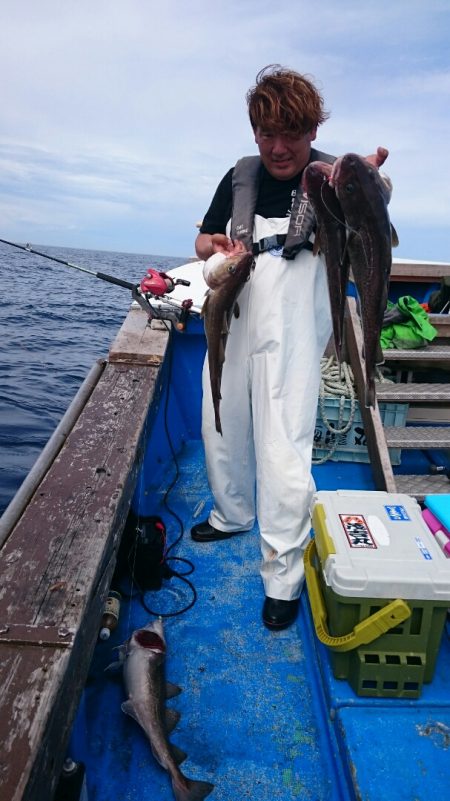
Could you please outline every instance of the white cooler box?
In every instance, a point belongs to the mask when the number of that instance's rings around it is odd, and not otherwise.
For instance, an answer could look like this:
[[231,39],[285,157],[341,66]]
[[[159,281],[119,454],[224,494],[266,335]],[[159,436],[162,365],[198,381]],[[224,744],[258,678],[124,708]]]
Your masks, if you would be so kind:
[[419,504],[408,495],[377,492],[340,490],[335,492],[321,491],[315,494],[312,507],[312,520],[315,536],[305,552],[305,573],[317,637],[330,648],[333,671],[336,678],[346,678],[359,696],[419,698],[423,683],[432,680],[450,598],[450,562],[423,520]]

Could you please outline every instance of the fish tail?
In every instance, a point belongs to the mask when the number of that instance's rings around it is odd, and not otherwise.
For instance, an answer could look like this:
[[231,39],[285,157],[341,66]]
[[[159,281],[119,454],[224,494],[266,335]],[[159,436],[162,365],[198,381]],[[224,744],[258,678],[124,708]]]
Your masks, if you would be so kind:
[[191,780],[183,776],[180,777],[182,778],[174,777],[172,783],[174,793],[176,801],[201,801],[207,797],[211,793],[214,788],[214,785],[208,782]]

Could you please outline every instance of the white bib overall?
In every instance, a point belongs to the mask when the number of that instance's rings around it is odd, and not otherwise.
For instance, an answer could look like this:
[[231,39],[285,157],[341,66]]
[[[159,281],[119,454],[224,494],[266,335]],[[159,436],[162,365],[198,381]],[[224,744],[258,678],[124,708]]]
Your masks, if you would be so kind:
[[[320,379],[320,360],[331,333],[331,322],[325,266],[320,257],[314,257],[310,250],[302,250],[293,261],[288,261],[267,252],[258,256],[255,268],[239,296],[239,318],[233,317],[226,348],[221,387],[220,413],[223,435],[216,433],[207,359],[203,370],[203,408],[202,431],[205,448],[208,477],[215,503],[208,522],[221,531],[239,531],[251,529],[257,516],[261,539],[262,562],[261,571],[266,596],[289,601],[299,597],[304,577],[302,554],[309,538],[310,527],[309,506],[315,488],[311,474],[312,447]],[[286,232],[289,218],[268,220],[255,215],[254,240]]]

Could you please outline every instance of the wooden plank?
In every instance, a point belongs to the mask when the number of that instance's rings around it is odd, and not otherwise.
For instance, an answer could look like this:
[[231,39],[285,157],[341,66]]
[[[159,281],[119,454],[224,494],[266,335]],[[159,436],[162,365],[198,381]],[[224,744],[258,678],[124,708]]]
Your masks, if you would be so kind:
[[422,348],[412,349],[402,349],[396,348],[383,350],[383,356],[386,361],[421,362],[427,364],[438,362],[447,363],[450,368],[450,346],[443,344],[428,344]]
[[445,339],[442,341],[434,340],[432,344],[428,344],[421,348],[407,349],[403,349],[395,348],[383,350],[383,355],[385,362],[389,364],[392,369],[403,370],[409,370],[412,374],[432,368],[436,370],[445,370],[450,371],[450,345]]
[[397,491],[404,493],[416,498],[419,502],[423,502],[426,494],[448,494],[450,486],[450,482],[446,476],[441,474],[435,475],[396,475],[397,485]]
[[37,487],[58,454],[87,402],[101,375],[106,365],[104,359],[99,359],[94,364],[82,383],[56,428],[10,503],[0,519],[0,549],[13,529],[24,509],[32,497]]
[[169,329],[163,322],[156,320],[150,321],[143,309],[131,307],[126,319],[112,344],[109,354],[109,362],[114,363],[128,363],[154,365],[158,365],[162,363],[166,349]]
[[399,259],[394,259],[391,271],[391,280],[396,281],[427,282],[439,282],[442,278],[450,275],[450,263],[436,262],[403,261]]
[[105,575],[92,602],[90,617],[78,632],[71,648],[48,647],[40,648],[35,645],[10,645],[1,647],[0,678],[2,688],[1,709],[3,731],[0,749],[1,801],[51,801],[60,774],[71,727],[86,678],[93,650],[97,639],[98,627],[94,622],[99,620],[103,607],[104,600],[112,575],[112,566]]
[[428,318],[430,323],[436,328],[438,332],[438,336],[441,338],[450,338],[450,314],[429,314]]
[[390,448],[411,449],[443,449],[450,448],[450,427],[440,426],[409,426],[405,427],[395,426],[386,426],[384,429],[386,442]]
[[365,408],[365,391],[366,383],[364,366],[362,332],[359,318],[357,314],[355,298],[347,297],[346,329],[346,339],[349,359],[355,379],[355,385],[365,432],[372,471],[377,489],[395,493],[395,482],[389,452],[385,440],[382,422],[377,400],[374,407]]
[[[118,547],[134,489],[145,443],[150,403],[153,411],[159,401],[161,388],[158,367],[137,365],[109,364],[58,456],[39,486],[0,553],[2,588],[0,595],[0,627],[3,631],[0,647],[0,773],[2,784],[1,801],[50,801],[58,778],[73,720],[98,634],[99,621],[113,571]],[[61,630],[74,641],[71,646],[58,647],[56,638]],[[36,627],[44,631],[42,647],[36,639]],[[27,626],[31,630],[27,643]]]
[[414,405],[410,405],[408,409],[407,422],[434,423],[450,423],[450,408],[448,403],[446,404],[421,405],[415,403]]
[[419,402],[438,403],[450,403],[450,384],[446,383],[417,383],[413,382],[405,383],[383,383],[375,382],[377,396],[379,400],[388,402],[407,403]]

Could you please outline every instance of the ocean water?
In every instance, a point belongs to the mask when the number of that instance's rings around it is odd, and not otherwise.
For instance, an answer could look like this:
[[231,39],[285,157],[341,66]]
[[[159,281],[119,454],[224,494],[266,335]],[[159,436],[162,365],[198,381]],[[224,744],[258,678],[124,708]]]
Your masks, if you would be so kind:
[[[0,243],[0,515],[6,507],[45,445],[95,360],[107,355],[111,341],[122,324],[131,303],[131,291],[113,285],[77,270],[57,264],[45,258]],[[93,271],[106,273],[137,284],[149,267],[166,270],[187,262],[189,257],[182,258],[51,247],[32,244],[35,249]]]

